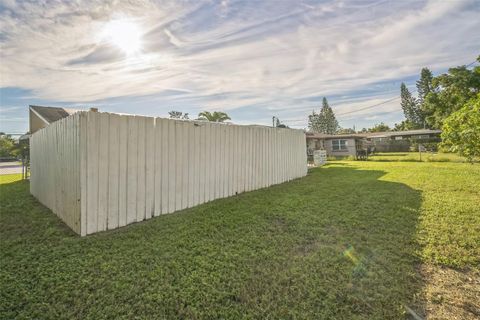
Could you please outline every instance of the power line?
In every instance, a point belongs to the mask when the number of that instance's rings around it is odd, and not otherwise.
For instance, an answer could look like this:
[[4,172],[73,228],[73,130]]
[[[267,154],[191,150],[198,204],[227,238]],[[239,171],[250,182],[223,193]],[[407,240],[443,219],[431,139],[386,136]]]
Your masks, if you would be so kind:
[[[396,97],[389,99],[373,105],[358,109],[342,113],[335,114],[337,115],[335,116],[340,116],[354,113],[365,110],[371,109],[376,107],[395,100],[399,98],[400,98],[400,96],[396,96]],[[307,123],[309,119],[285,119],[287,120],[282,120],[282,122],[291,122],[295,123],[296,122]],[[476,60],[465,66],[469,67],[478,62]],[[398,110],[392,110],[394,111],[385,112],[383,113],[387,113],[398,112]]]
[[[401,97],[399,96],[386,100],[377,104],[373,105],[367,107],[354,110],[353,111],[336,114],[336,116],[339,116],[353,113],[373,108],[395,100]],[[469,67],[477,62],[478,61],[474,61],[467,65],[465,66],[468,67]]]
[[[395,100],[401,97],[399,96],[392,98],[373,105],[372,105],[358,109],[347,112],[335,114],[338,116],[354,113],[365,110],[371,109],[373,108],[384,104]],[[281,120],[284,122],[306,122],[306,120],[304,119],[289,119],[285,120]]]
[[477,63],[477,61],[473,61],[473,62],[465,66],[467,67],[467,68],[476,63]]
[[282,122],[296,122],[307,121],[304,119],[289,119],[285,120],[282,120]]
[[399,96],[392,98],[381,102],[370,106],[354,110],[347,112],[337,114],[336,116],[344,115],[354,113],[356,112],[365,110],[373,108],[384,104],[395,100],[401,97]]

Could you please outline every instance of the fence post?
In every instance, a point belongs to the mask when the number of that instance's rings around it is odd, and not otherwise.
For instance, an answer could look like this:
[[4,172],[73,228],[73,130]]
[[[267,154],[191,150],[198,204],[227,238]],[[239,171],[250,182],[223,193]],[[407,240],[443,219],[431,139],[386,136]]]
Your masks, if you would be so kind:
[[25,170],[24,159],[22,156],[22,180],[26,179],[25,178]]

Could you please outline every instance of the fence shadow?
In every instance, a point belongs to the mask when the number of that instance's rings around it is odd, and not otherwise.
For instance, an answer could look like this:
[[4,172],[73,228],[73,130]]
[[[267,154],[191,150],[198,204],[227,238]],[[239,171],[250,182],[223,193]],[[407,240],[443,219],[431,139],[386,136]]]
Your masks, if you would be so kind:
[[421,193],[403,184],[382,180],[385,171],[359,170],[345,164],[310,170],[307,177],[272,187],[213,202],[116,230],[81,238],[75,235],[47,209],[36,202],[28,193],[28,182],[19,182],[0,186],[2,209],[0,229],[2,269],[5,275],[0,286],[5,298],[0,310],[10,318],[40,315],[61,315],[67,318],[104,316],[117,317],[127,314],[148,318],[159,316],[167,318],[249,318],[384,319],[405,318],[406,306],[422,315],[421,296],[422,283],[416,272],[418,246],[415,237],[421,203]]

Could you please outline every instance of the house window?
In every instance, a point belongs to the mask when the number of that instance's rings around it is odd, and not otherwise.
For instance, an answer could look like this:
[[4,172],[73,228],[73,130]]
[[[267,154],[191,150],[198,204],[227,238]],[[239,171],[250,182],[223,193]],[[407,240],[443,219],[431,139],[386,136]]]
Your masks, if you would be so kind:
[[429,139],[429,135],[417,135],[413,137],[416,139]]
[[332,140],[332,150],[335,151],[340,151],[347,150],[347,140]]

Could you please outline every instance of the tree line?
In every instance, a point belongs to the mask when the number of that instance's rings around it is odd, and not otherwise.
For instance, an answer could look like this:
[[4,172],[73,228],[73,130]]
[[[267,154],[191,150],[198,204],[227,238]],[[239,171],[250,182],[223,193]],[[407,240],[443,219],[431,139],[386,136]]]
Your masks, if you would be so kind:
[[[442,129],[445,120],[453,113],[459,110],[469,101],[476,98],[480,91],[480,67],[478,66],[471,69],[464,65],[448,69],[447,73],[434,77],[430,69],[424,68],[421,70],[419,79],[416,83],[417,97],[414,96],[407,87],[405,83],[401,83],[400,90],[400,94],[401,100],[400,104],[404,114],[405,120],[391,128],[383,122],[379,123],[368,129],[364,128],[358,132],[400,131],[426,128],[431,129]],[[308,117],[308,129],[312,132],[331,134],[346,133],[357,133],[354,129],[340,127],[333,111],[329,105],[327,100],[324,96],[322,103],[322,107],[318,113],[314,111]],[[480,63],[480,55],[476,60]]]
[[[213,112],[203,111],[198,114],[198,116],[197,120],[200,120],[214,122],[224,122],[231,119],[226,112],[216,112],[218,111]],[[185,113],[178,111],[170,111],[168,116],[172,119],[182,119],[186,120],[190,119],[189,114],[190,113]]]
[[[475,98],[480,91],[480,67],[475,67],[470,70],[466,65],[448,69],[447,73],[434,77],[428,68],[422,68],[419,79],[416,83],[417,93],[417,98],[412,95],[404,83],[401,84],[401,104],[406,120],[399,124],[397,128],[405,130],[423,128],[442,129],[445,120],[453,113],[459,110],[470,100]],[[480,56],[476,59],[480,62]]]
[[20,158],[24,158],[28,157],[29,149],[28,140],[20,141],[15,139],[10,135],[0,131],[0,159]]
[[[447,73],[434,77],[431,71],[426,67],[421,70],[419,79],[416,83],[417,97],[413,96],[403,82],[401,86],[401,105],[406,119],[399,124],[394,126],[396,130],[405,130],[425,128],[442,130],[442,142],[440,146],[445,150],[459,153],[470,161],[480,158],[480,65],[470,69],[464,65],[448,69]],[[480,62],[479,55],[476,62]]]
[[[404,114],[405,120],[395,125],[393,129],[382,122],[368,129],[364,128],[360,132],[402,131],[426,128],[442,130],[442,146],[447,150],[457,152],[469,159],[480,158],[480,66],[476,66],[471,69],[464,65],[448,69],[446,73],[434,77],[431,70],[425,67],[421,70],[419,79],[416,83],[417,97],[413,95],[403,82],[400,87],[400,104]],[[357,133],[354,129],[340,127],[333,111],[324,96],[322,106],[318,114],[314,111],[308,117],[308,129],[312,132],[330,134],[344,134]],[[480,62],[480,55],[476,61]]]
[[[231,119],[226,112],[212,112],[204,111],[199,113],[196,120],[200,120],[214,122],[223,122]],[[185,113],[178,111],[170,111],[168,116],[172,119],[179,119],[190,120],[189,113]],[[279,118],[274,116],[273,119],[273,127],[282,128],[289,128],[288,126],[281,122]]]

